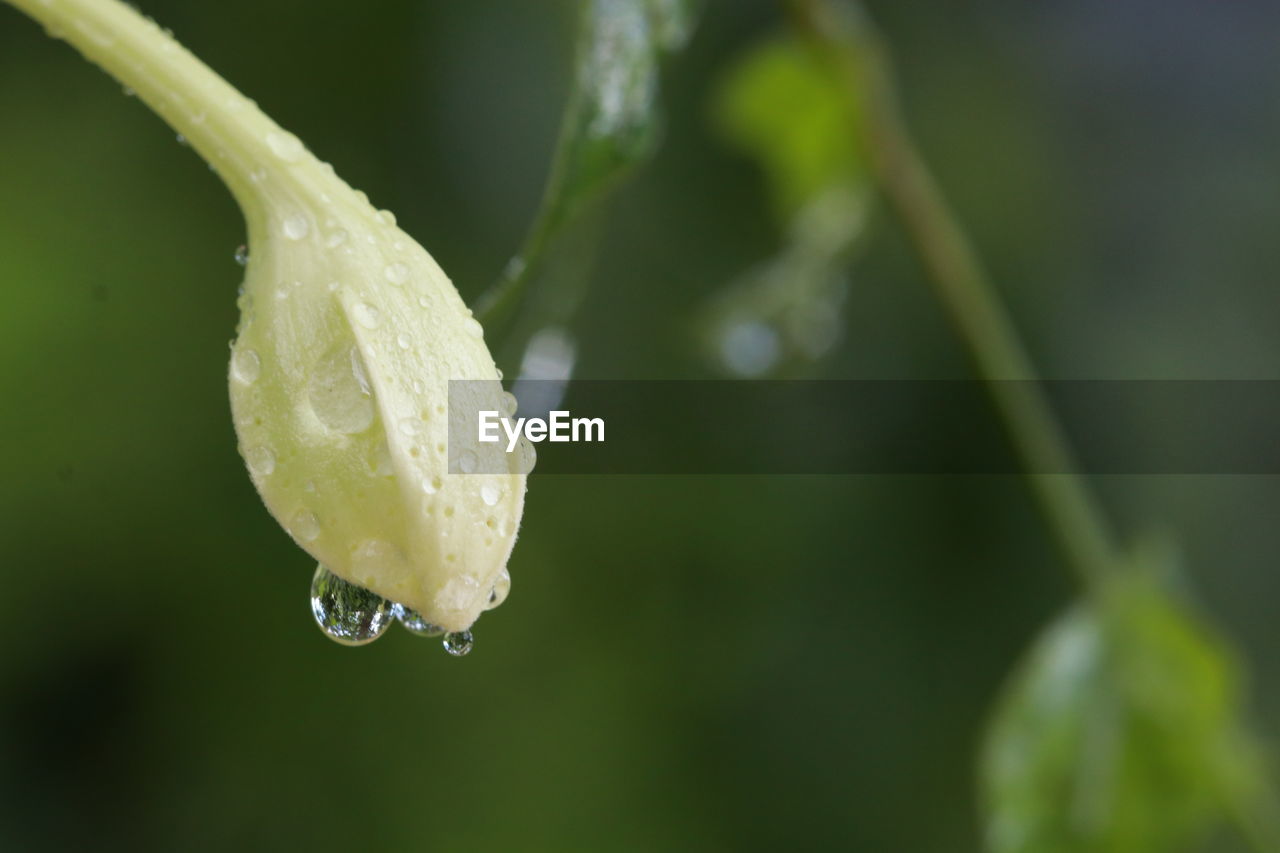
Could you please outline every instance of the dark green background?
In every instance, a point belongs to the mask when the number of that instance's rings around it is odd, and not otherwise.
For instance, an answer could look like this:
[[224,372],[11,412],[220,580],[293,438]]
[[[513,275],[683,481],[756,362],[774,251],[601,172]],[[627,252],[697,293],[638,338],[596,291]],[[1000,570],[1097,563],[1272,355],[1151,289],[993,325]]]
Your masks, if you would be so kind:
[[[135,99],[13,10],[0,6],[0,843],[4,849],[619,850],[776,850],[973,851],[980,839],[972,771],[985,713],[1020,652],[1071,591],[1022,483],[1012,477],[532,478],[510,601],[478,624],[476,652],[460,661],[400,630],[358,651],[326,642],[306,611],[311,564],[264,512],[236,453],[224,385],[243,226],[231,199],[201,162]],[[872,3],[898,57],[911,122],[1049,376],[1060,378],[1276,378],[1280,371],[1280,239],[1280,7],[1262,1]],[[293,0],[152,1],[143,7],[427,245],[469,299],[501,270],[537,204],[569,78],[573,3],[536,0],[341,3]],[[662,152],[618,197],[580,321],[581,375],[597,379],[713,376],[688,326],[696,307],[779,244],[759,174],[718,140],[706,115],[725,63],[779,25],[775,7],[764,0],[712,0],[696,38],[665,77],[669,116]],[[1111,477],[1098,484],[1126,529],[1162,528],[1181,541],[1193,587],[1253,664],[1263,730],[1280,731],[1276,479],[1267,477]],[[876,216],[868,253],[854,270],[844,345],[814,376],[849,378],[967,377],[961,352],[893,223]],[[1158,435],[1179,425],[1141,421],[1123,427]]]

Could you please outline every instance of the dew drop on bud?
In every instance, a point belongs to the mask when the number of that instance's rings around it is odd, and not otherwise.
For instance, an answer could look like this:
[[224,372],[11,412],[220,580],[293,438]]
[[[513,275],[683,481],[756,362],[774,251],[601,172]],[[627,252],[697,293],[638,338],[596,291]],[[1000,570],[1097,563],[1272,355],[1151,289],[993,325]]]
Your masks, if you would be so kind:
[[467,655],[473,649],[474,641],[472,632],[467,631],[445,633],[442,643],[444,648],[450,655],[458,657]]
[[353,434],[362,432],[372,426],[375,416],[375,404],[371,394],[364,366],[358,349],[341,345],[327,352],[314,366],[308,385],[308,398],[315,416],[325,427],[338,433]]
[[272,132],[267,135],[266,140],[271,150],[277,157],[286,162],[295,162],[302,159],[305,150],[299,139],[292,134],[280,132]]
[[410,273],[409,267],[404,262],[396,262],[387,266],[384,271],[384,275],[388,282],[394,285],[402,285],[408,280]]
[[396,617],[405,629],[416,635],[426,637],[435,637],[443,635],[446,630],[425,620],[416,610],[395,604]]
[[392,603],[371,591],[343,580],[330,572],[322,565],[318,565],[311,587],[311,609],[318,626],[331,639],[341,644],[355,646],[372,642],[383,633],[394,618]]
[[504,602],[509,594],[511,586],[511,579],[509,571],[504,567],[501,571],[490,594],[489,600],[485,607],[486,610],[491,610],[496,608]]
[[237,349],[233,354],[231,364],[233,378],[242,384],[251,385],[257,380],[261,372],[261,361],[256,351],[250,348]]
[[275,454],[268,448],[263,445],[249,449],[245,454],[246,462],[251,472],[264,477],[273,473],[276,466]]
[[247,265],[249,258],[249,254],[247,245],[242,244],[235,249],[234,256],[236,263],[243,267]]
[[301,240],[307,237],[310,231],[310,225],[307,219],[304,215],[299,214],[288,217],[282,222],[282,230],[285,236],[291,240]]

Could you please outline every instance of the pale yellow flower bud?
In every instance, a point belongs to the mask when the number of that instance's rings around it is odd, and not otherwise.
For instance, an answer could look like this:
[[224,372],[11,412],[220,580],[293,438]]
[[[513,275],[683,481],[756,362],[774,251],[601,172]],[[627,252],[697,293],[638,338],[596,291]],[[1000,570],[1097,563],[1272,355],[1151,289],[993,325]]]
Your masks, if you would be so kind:
[[[517,453],[449,473],[449,380],[482,380],[463,385],[470,410],[503,408],[498,375],[479,326],[431,255],[396,227],[390,212],[378,212],[303,146],[154,24],[117,0],[9,0],[119,79],[170,123],[219,173],[240,203],[249,228],[249,254],[238,337],[233,347],[228,381],[236,429],[249,471],[268,508],[295,540],[333,574],[416,612],[404,623],[460,633],[505,595],[511,579],[505,570],[522,513],[525,485]],[[369,624],[385,625],[389,604],[364,609],[360,595],[338,587],[339,610],[370,612]],[[457,654],[464,643],[461,635],[449,647]]]

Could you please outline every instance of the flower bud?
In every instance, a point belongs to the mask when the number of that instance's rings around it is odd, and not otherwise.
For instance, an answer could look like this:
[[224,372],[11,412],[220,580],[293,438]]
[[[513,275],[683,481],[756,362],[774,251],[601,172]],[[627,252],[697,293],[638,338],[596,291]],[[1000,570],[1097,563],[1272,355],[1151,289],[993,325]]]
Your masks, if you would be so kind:
[[[242,315],[228,373],[232,408],[243,457],[267,508],[298,543],[339,579],[365,587],[445,631],[462,633],[510,582],[504,570],[517,533],[526,488],[518,454],[485,453],[484,464],[458,465],[461,473],[449,473],[449,381],[468,380],[462,394],[469,409],[503,409],[498,375],[479,326],[433,258],[321,161],[152,22],[117,0],[8,0],[103,67],[163,117],[222,176],[246,215],[250,253],[240,304]],[[455,637],[453,654],[468,647]]]
[[260,176],[266,217],[251,242],[241,306],[242,317],[230,364],[230,396],[241,451],[266,506],[295,540],[333,573],[414,610],[431,623],[454,632],[468,628],[486,606],[512,551],[526,487],[514,453],[505,473],[449,473],[448,401],[450,379],[490,380],[466,386],[493,398],[486,406],[498,410],[502,388],[480,327],[432,256],[396,227],[389,212],[378,212],[303,149],[294,137],[281,135],[267,140],[275,161]]

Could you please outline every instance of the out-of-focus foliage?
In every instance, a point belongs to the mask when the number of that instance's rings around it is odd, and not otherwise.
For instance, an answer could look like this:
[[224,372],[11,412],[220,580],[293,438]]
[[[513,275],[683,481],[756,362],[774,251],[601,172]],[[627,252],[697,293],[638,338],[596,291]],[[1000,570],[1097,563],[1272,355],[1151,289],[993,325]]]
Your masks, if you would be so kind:
[[500,279],[477,308],[483,316],[492,312],[506,320],[515,309],[525,284],[558,234],[587,206],[596,201],[633,168],[651,155],[660,135],[659,72],[662,55],[683,47],[692,33],[696,0],[582,0],[573,85],[543,200],[525,242]]
[[777,217],[785,232],[785,244],[775,255],[737,277],[708,305],[704,322],[707,347],[713,359],[733,375],[756,376],[787,370],[801,370],[829,352],[840,339],[849,265],[857,237],[864,228],[869,200],[868,174],[860,143],[861,109],[828,62],[795,37],[777,37],[749,51],[727,74],[718,94],[714,112],[723,134],[738,148],[758,161],[766,178]]
[[728,139],[759,161],[765,172],[782,223],[790,223],[807,205],[838,187],[854,193],[863,190],[868,176],[859,141],[862,121],[860,109],[828,63],[795,36],[783,36],[767,41],[750,51],[729,70],[714,107],[718,123]]
[[992,853],[1170,853],[1203,836],[1207,828],[1234,808],[1250,810],[1263,787],[1254,748],[1241,723],[1241,676],[1231,651],[1190,610],[1163,590],[1149,575],[1134,573],[1109,581],[1099,600],[1080,602],[1043,633],[1007,689],[991,726],[982,765],[988,811],[987,841]]

